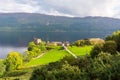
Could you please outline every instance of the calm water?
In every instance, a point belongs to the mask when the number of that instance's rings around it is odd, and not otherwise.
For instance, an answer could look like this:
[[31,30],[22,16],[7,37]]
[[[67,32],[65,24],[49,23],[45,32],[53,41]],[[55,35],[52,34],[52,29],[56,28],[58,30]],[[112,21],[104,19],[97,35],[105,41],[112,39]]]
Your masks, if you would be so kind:
[[1,59],[6,58],[7,54],[11,52],[15,51],[19,52],[23,54],[26,50],[28,48],[24,47],[19,47],[7,46],[0,46],[0,58],[3,58]]
[[108,35],[112,33],[112,32],[116,30],[113,29],[112,30],[106,31],[107,30],[103,30],[97,31],[97,30],[92,31],[86,30],[88,31],[72,32],[45,32],[25,31],[26,32],[22,31],[0,31],[0,58],[5,58],[8,53],[12,51],[17,51],[23,53],[26,51],[27,47],[29,42],[33,40],[33,38],[37,37],[43,39],[41,40],[49,41],[47,40],[52,41],[68,41],[72,42],[79,39],[88,38],[94,37],[95,38],[99,37],[100,38],[104,38]]

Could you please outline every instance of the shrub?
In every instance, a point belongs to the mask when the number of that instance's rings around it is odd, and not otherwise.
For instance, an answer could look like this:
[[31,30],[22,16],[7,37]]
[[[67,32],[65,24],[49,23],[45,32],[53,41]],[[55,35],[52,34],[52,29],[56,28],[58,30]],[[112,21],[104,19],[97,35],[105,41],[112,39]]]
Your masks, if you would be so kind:
[[113,54],[115,54],[117,50],[117,45],[115,41],[106,41],[103,47],[103,51],[106,52]]
[[117,44],[117,50],[120,51],[120,29],[119,31],[113,32],[112,37],[112,38]]
[[5,71],[5,65],[3,64],[3,60],[0,60],[0,77],[2,77]]
[[22,64],[22,57],[20,53],[16,52],[12,52],[8,54],[7,59],[6,57],[4,64],[5,62],[6,67],[6,71],[9,71],[18,69]]
[[10,77],[20,76],[26,74],[27,72],[28,71],[19,70],[15,70],[17,71],[6,72],[5,76]]
[[46,67],[44,67],[34,70],[34,71],[31,78],[29,79],[32,80],[78,80],[83,79],[79,76],[80,74],[80,69],[76,66],[72,66],[67,63],[63,64],[65,65],[61,65],[63,66],[59,69],[54,69],[50,71],[51,70],[48,71]]
[[103,48],[103,44],[96,44],[91,51],[90,54],[92,58],[96,57],[102,50]]
[[113,33],[111,36],[106,37],[106,41],[110,40],[114,40],[116,42],[117,46],[117,51],[120,51],[120,30],[114,32]]
[[91,45],[90,41],[87,39],[83,39],[85,40],[79,40],[74,42],[73,45],[78,46],[80,46]]

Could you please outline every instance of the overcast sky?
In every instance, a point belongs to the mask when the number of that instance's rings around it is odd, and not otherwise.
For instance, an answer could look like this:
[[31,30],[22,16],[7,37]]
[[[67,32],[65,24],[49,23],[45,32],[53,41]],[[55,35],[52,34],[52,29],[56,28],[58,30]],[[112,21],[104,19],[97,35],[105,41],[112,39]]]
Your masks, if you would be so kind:
[[22,12],[35,13],[39,13],[51,15],[60,16],[79,17],[90,16],[96,16],[111,17],[120,18],[120,0],[0,0],[0,12],[5,13]]

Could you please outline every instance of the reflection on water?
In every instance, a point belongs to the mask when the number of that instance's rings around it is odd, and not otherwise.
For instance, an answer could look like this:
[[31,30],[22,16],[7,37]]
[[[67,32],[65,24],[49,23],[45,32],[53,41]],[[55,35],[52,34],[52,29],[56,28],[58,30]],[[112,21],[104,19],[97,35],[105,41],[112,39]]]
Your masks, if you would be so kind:
[[[114,31],[116,30],[114,29],[108,31],[103,29],[104,30],[88,30],[87,28],[87,32],[85,28],[85,30],[83,30],[75,32],[41,32],[37,31],[33,32],[29,31],[21,31],[23,30],[19,31],[0,31],[0,58],[5,58],[5,57],[9,52],[13,51],[17,51],[22,53],[25,52],[26,49],[29,42],[33,40],[33,38],[37,37],[40,38],[45,41],[67,41],[72,42],[76,40],[87,38],[92,38],[92,37],[96,38],[97,37],[102,38],[106,38],[104,37],[110,34]],[[11,47],[12,46],[14,47]]]
[[88,31],[72,32],[15,32],[17,31],[13,32],[15,31],[11,32],[8,32],[0,31],[0,45],[6,46],[4,45],[17,46],[23,46],[21,47],[29,45],[28,44],[28,42],[32,41],[34,37],[37,37],[43,39],[41,40],[49,41],[47,40],[52,41],[70,41],[70,42],[80,39],[95,37],[98,37],[103,38],[107,35],[113,32],[111,31]]
[[18,47],[6,46],[0,46],[0,58],[2,58],[2,59],[6,57],[8,53],[9,54],[11,52],[16,51],[22,53],[22,54],[26,51],[27,47]]

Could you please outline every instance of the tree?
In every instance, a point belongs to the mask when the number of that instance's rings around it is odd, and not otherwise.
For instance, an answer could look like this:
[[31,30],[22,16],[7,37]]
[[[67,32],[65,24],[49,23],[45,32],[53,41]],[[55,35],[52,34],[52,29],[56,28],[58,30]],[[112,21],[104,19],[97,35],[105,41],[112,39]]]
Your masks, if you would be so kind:
[[39,55],[46,50],[46,46],[44,45],[47,44],[43,41],[41,42],[40,43],[36,45],[34,42],[30,42],[28,45],[28,50],[26,52],[26,58],[23,60],[28,61],[35,57]]
[[96,44],[91,51],[90,54],[93,59],[95,57],[102,51],[103,47],[104,44]]
[[106,41],[110,40],[114,40],[116,42],[117,46],[117,51],[120,51],[120,30],[114,32],[113,33],[111,36],[106,37]]
[[106,52],[113,54],[115,54],[117,50],[117,45],[115,41],[106,41],[103,47],[103,51]]
[[18,69],[22,64],[22,57],[20,53],[18,52],[12,52],[10,53],[9,53],[5,61],[6,69],[6,71],[10,71]]
[[88,40],[90,39],[86,39],[82,40],[78,40],[73,43],[74,45],[79,47],[80,46],[91,45],[90,41]]
[[112,39],[116,42],[117,46],[117,50],[120,51],[120,29],[119,31],[113,32],[112,37]]
[[5,70],[5,65],[3,64],[3,60],[0,60],[0,77],[4,74]]

